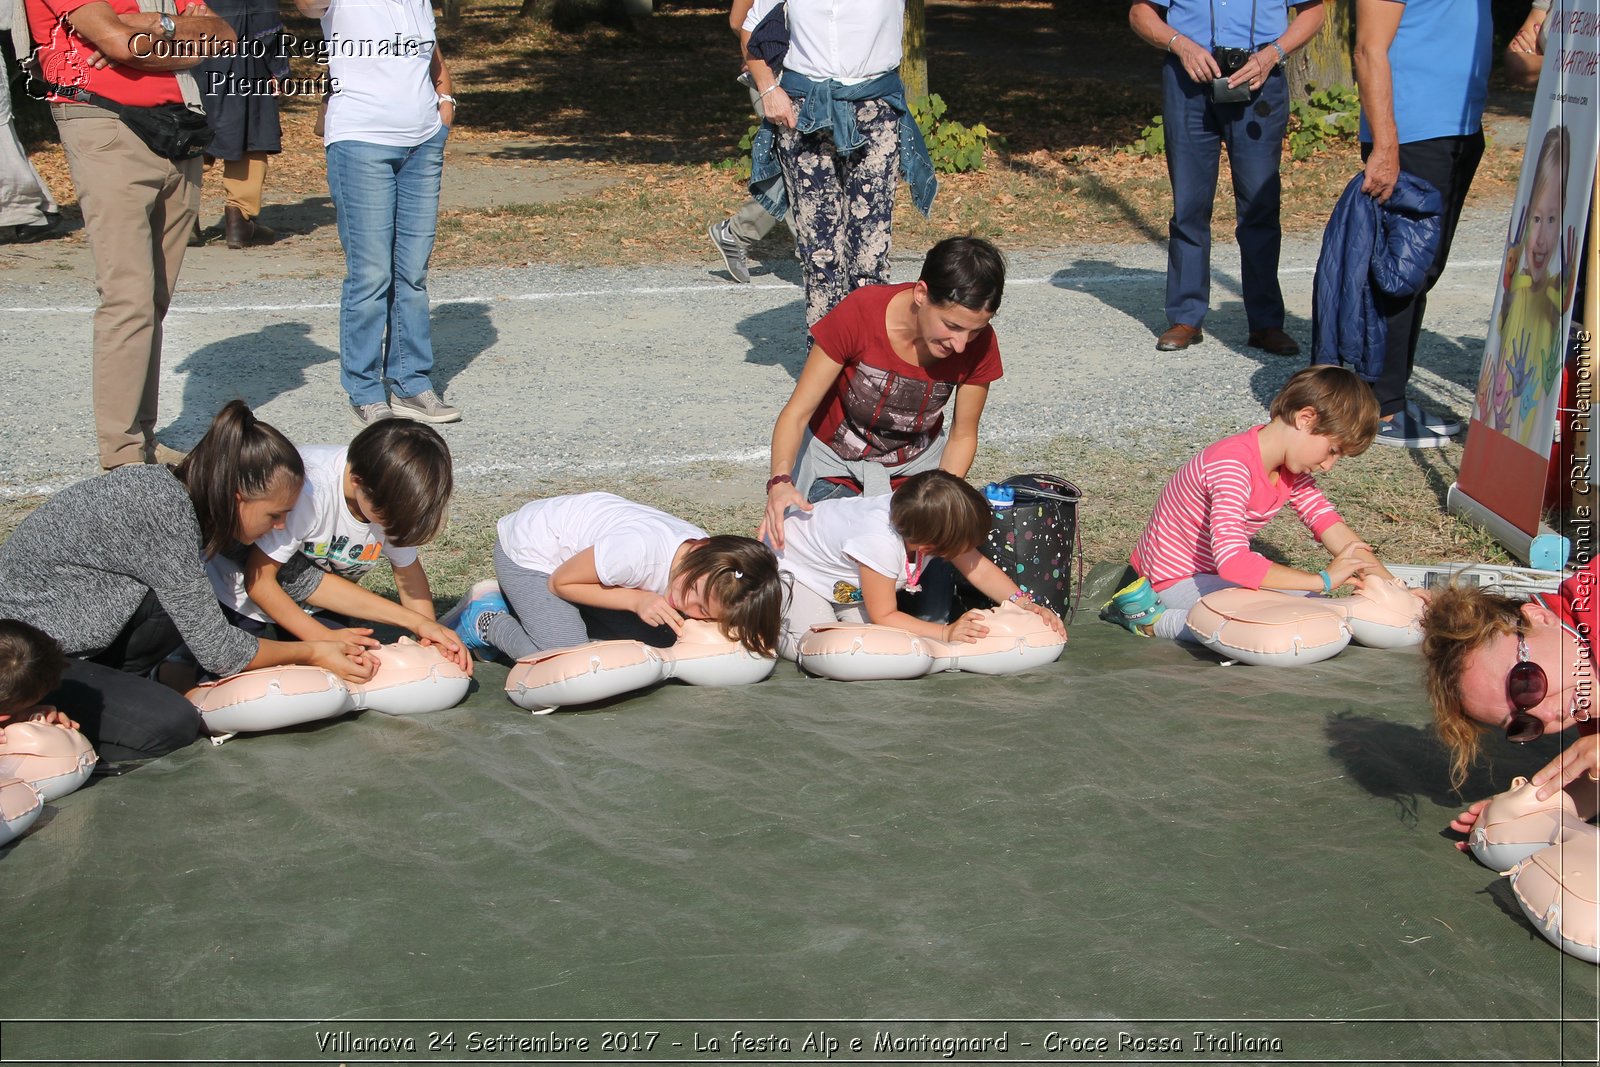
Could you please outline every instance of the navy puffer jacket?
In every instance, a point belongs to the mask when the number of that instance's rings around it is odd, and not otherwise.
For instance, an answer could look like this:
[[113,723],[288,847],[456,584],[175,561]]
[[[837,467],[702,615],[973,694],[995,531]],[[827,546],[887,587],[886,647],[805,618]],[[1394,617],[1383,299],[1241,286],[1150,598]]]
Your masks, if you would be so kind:
[[1441,231],[1442,196],[1429,182],[1401,171],[1390,199],[1382,204],[1361,192],[1365,173],[1359,174],[1345,188],[1327,224],[1315,273],[1312,363],[1347,365],[1366,381],[1376,381],[1383,369],[1387,326],[1375,294],[1398,298],[1412,295],[1422,286],[1438,248]]

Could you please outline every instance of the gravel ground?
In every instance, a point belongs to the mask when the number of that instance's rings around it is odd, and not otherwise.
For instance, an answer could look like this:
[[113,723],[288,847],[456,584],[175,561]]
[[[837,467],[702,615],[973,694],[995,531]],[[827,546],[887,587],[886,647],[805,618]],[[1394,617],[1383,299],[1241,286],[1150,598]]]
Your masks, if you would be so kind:
[[[787,396],[803,358],[802,304],[796,263],[774,262],[747,287],[729,283],[708,248],[706,261],[688,266],[579,270],[545,267],[433,273],[435,381],[467,417],[444,431],[458,460],[458,483],[466,495],[536,492],[541,484],[597,477],[626,481],[632,474],[693,484],[706,474],[747,480],[757,496],[772,418]],[[1136,453],[1180,453],[1263,417],[1266,403],[1302,360],[1276,358],[1246,347],[1234,246],[1218,247],[1206,342],[1181,354],[1156,353],[1152,334],[1163,327],[1164,248],[1143,243],[1014,254],[1004,307],[996,318],[1007,374],[993,391],[983,428],[986,443],[1024,453],[1033,444],[1069,437]],[[279,261],[257,275],[248,257],[210,246],[192,255],[166,330],[160,436],[175,447],[191,446],[221,403],[238,395],[300,443],[338,442],[355,433],[338,380],[338,281]],[[96,473],[88,386],[93,286],[89,270],[49,270],[38,267],[0,273],[0,345],[7,354],[12,385],[0,399],[0,424],[9,446],[0,455],[0,493],[13,498],[42,494]],[[1430,300],[1414,387],[1423,399],[1463,416],[1470,406],[1506,224],[1506,204],[1478,204],[1464,218],[1449,268]],[[1315,239],[1290,239],[1284,247],[1283,278],[1292,332],[1308,348]],[[895,259],[895,279],[915,278],[919,251]]]

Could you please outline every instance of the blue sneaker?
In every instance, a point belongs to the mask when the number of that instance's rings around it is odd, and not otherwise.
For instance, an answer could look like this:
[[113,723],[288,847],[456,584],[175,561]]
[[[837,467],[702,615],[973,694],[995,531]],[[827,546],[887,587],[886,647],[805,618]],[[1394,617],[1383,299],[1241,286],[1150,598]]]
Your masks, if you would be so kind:
[[475,597],[468,596],[452,613],[451,627],[463,644],[476,659],[485,660],[493,658],[499,651],[487,637],[487,626],[495,616],[509,612],[509,606],[496,587],[495,591]]
[[1139,636],[1151,636],[1151,630],[1156,620],[1165,612],[1165,607],[1146,578],[1140,577],[1117,592],[1104,606],[1101,613],[1103,619],[1121,626]]
[[501,596],[501,591],[497,579],[489,578],[474,583],[453,607],[438,620],[442,625],[453,628],[463,613],[473,601],[488,596]]
[[[1426,425],[1409,410],[1403,409],[1387,421],[1381,421],[1374,443],[1378,445],[1418,449],[1442,447],[1451,443],[1451,437]],[[1424,411],[1421,416],[1427,417]]]
[[1408,399],[1404,403],[1404,409],[1413,422],[1434,433],[1450,437],[1458,435],[1464,429],[1461,421],[1447,414],[1432,412],[1424,409],[1415,401]]

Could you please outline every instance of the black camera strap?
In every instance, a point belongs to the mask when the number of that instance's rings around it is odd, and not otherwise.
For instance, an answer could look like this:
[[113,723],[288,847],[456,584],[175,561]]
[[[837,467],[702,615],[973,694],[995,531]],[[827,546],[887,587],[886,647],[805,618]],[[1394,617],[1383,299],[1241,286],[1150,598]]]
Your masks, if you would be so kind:
[[[1256,44],[1254,36],[1256,17],[1256,0],[1251,0],[1251,11],[1249,35],[1249,47],[1251,51],[1256,51]],[[1213,50],[1218,46],[1215,37],[1215,0],[1209,1],[1211,29],[1210,36],[1210,46]]]

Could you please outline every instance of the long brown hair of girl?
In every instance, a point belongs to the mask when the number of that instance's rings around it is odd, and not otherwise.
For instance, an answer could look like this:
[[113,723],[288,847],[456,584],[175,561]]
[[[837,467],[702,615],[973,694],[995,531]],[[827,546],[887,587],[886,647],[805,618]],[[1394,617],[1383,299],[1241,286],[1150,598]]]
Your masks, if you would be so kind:
[[268,496],[288,477],[297,488],[305,479],[304,465],[296,448],[279,430],[258,419],[243,400],[233,400],[217,413],[205,435],[173,472],[188,490],[201,531],[203,556],[213,556],[235,543],[239,502]]

